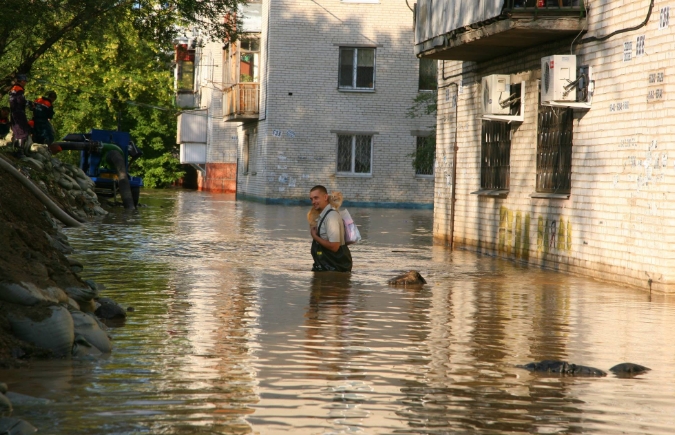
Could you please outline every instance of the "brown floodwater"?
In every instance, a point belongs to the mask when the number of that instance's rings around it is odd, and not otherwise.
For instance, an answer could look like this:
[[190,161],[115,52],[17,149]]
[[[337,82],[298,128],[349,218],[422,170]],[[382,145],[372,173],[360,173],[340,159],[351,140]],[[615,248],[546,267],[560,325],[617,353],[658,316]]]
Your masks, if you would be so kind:
[[[124,325],[109,329],[115,348],[110,356],[97,360],[35,361],[29,368],[0,371],[11,390],[40,400],[14,400],[14,415],[28,420],[46,434],[465,434],[669,434],[675,432],[675,300],[666,297],[464,251],[453,252],[432,243],[432,211],[422,210],[350,209],[365,240],[351,249],[355,260],[353,274],[312,274],[305,208],[236,201],[230,196],[184,191],[147,191],[141,201],[148,205],[129,215],[120,210],[97,223],[66,231],[78,259],[86,265],[83,275],[107,286],[102,293],[133,309]],[[607,370],[617,363],[633,361],[653,370],[636,378],[583,378],[536,375],[515,366],[545,359],[557,359]],[[418,269],[429,282],[421,289],[391,288],[386,279],[409,269]]]

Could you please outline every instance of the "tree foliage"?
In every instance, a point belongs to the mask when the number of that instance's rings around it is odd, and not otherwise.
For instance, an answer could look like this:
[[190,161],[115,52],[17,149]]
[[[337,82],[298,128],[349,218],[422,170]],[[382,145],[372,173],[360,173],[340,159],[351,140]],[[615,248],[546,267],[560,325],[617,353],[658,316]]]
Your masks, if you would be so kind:
[[108,25],[103,38],[80,43],[61,41],[35,64],[26,93],[33,99],[49,89],[55,90],[59,96],[55,104],[56,115],[53,122],[59,138],[68,133],[87,132],[92,128],[128,131],[137,145],[143,150],[144,156],[131,171],[146,177],[146,184],[152,187],[166,185],[183,175],[176,157],[176,112],[173,108],[173,77],[169,66],[171,59],[169,54],[161,50],[158,42],[142,39],[131,18]]
[[59,137],[71,132],[87,132],[92,128],[128,130],[145,155],[131,172],[144,176],[147,187],[164,186],[183,176],[177,157],[175,111],[173,107],[173,80],[171,64],[172,40],[186,27],[197,27],[204,39],[236,41],[238,21],[234,12],[246,0],[3,0],[0,16],[0,105],[6,105],[6,95],[16,74],[31,74],[26,94],[29,99],[34,99],[50,88],[60,95],[55,105],[56,115],[53,121]]
[[[408,155],[412,158],[412,166],[417,170],[429,168],[433,168],[433,164],[435,159],[436,143],[436,125],[431,126],[433,132],[428,136],[424,137],[422,143],[417,146],[415,152]],[[407,116],[410,118],[418,118],[424,116],[435,115],[437,111],[437,91],[432,92],[420,92],[413,101],[413,105],[408,109]]]
[[104,38],[106,30],[110,24],[122,21],[131,21],[141,39],[151,41],[167,47],[183,26],[197,25],[205,37],[217,40],[235,40],[237,36],[237,20],[222,17],[235,17],[238,4],[246,2],[242,0],[3,0],[0,16],[0,96],[8,92],[14,77],[19,73],[30,73],[38,60],[54,50],[55,46],[68,42],[78,44]]

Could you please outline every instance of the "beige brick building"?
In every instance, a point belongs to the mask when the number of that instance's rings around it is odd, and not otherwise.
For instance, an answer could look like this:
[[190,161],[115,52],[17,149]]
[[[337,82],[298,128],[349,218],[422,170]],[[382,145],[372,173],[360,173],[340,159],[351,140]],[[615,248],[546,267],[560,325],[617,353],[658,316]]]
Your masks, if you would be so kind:
[[[446,14],[462,2],[420,0],[417,7],[416,54],[443,60],[439,80],[439,96],[436,183],[434,198],[434,237],[460,247],[662,292],[675,292],[675,207],[672,202],[675,183],[675,155],[673,82],[675,23],[669,24],[669,2],[644,0],[627,2],[585,1],[480,0],[476,10]],[[482,79],[497,74],[506,76],[511,85],[502,95]],[[491,99],[505,102],[507,115],[492,116]],[[563,61],[577,60],[568,80],[561,79]],[[560,86],[561,94],[555,97],[539,91],[546,86]],[[505,101],[523,95],[523,103]],[[542,62],[543,56],[564,55],[557,58]]]
[[247,23],[240,40],[231,45],[207,44],[202,51],[202,61],[221,65],[212,69],[216,90],[202,90],[201,104],[212,114],[222,113],[222,118],[209,117],[211,135],[208,147],[207,163],[222,162],[235,151],[238,164],[236,176],[238,197],[270,203],[307,203],[308,191],[315,184],[342,191],[347,201],[361,205],[431,208],[434,182],[432,162],[427,168],[413,167],[411,154],[416,152],[420,139],[433,131],[435,117],[410,118],[406,116],[416,96],[433,88],[420,81],[420,61],[413,53],[413,13],[404,1],[347,0],[265,0],[247,5],[259,14],[259,31]]

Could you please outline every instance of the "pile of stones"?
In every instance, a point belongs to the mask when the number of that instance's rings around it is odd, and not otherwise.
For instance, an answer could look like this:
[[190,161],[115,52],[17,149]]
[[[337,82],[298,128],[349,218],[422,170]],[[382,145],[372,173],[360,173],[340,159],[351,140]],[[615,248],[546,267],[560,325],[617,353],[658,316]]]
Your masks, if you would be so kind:
[[[42,288],[28,282],[16,283],[0,282],[0,299],[19,309],[9,310],[7,317],[12,333],[16,338],[42,349],[49,350],[54,357],[97,357],[110,352],[112,348],[111,340],[107,333],[107,327],[99,318],[106,320],[125,319],[126,311],[113,301],[107,298],[101,298],[99,292],[104,287],[90,280],[85,280],[86,286],[73,286],[62,288],[55,286]],[[56,247],[64,253],[72,251],[66,238],[60,232],[55,236],[51,236]],[[83,265],[75,259],[68,258],[73,274],[82,271]]]
[[52,156],[46,145],[34,144],[30,150],[34,151],[29,156],[23,157],[15,163],[17,168],[28,177],[42,190],[61,205],[67,213],[83,221],[91,217],[107,215],[107,213],[100,205],[98,198],[94,190],[95,186],[93,181],[77,166],[64,162]]
[[0,383],[0,434],[23,435],[32,434],[37,432],[36,428],[26,421],[15,417],[11,417],[13,410],[12,404],[10,400],[11,395],[8,391],[7,385],[4,383]]

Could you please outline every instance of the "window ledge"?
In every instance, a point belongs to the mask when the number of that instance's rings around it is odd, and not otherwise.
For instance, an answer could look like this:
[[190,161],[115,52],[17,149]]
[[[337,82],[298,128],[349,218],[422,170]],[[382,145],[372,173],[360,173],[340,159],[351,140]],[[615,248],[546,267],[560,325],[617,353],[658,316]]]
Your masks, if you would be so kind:
[[348,173],[336,173],[336,177],[347,178],[372,178],[372,174],[366,174]]
[[427,175],[415,174],[415,178],[417,179],[428,180],[433,180],[435,179],[435,175],[431,174],[432,175]]
[[557,199],[569,199],[570,195],[568,192],[568,194],[554,193],[546,193],[536,192],[529,195],[532,198],[536,198]]
[[480,196],[492,197],[501,198],[506,198],[509,192],[509,190],[502,190],[486,189],[482,189],[471,193],[472,194]]
[[353,93],[375,93],[375,89],[371,89],[345,88],[338,88],[339,93],[340,92]]

